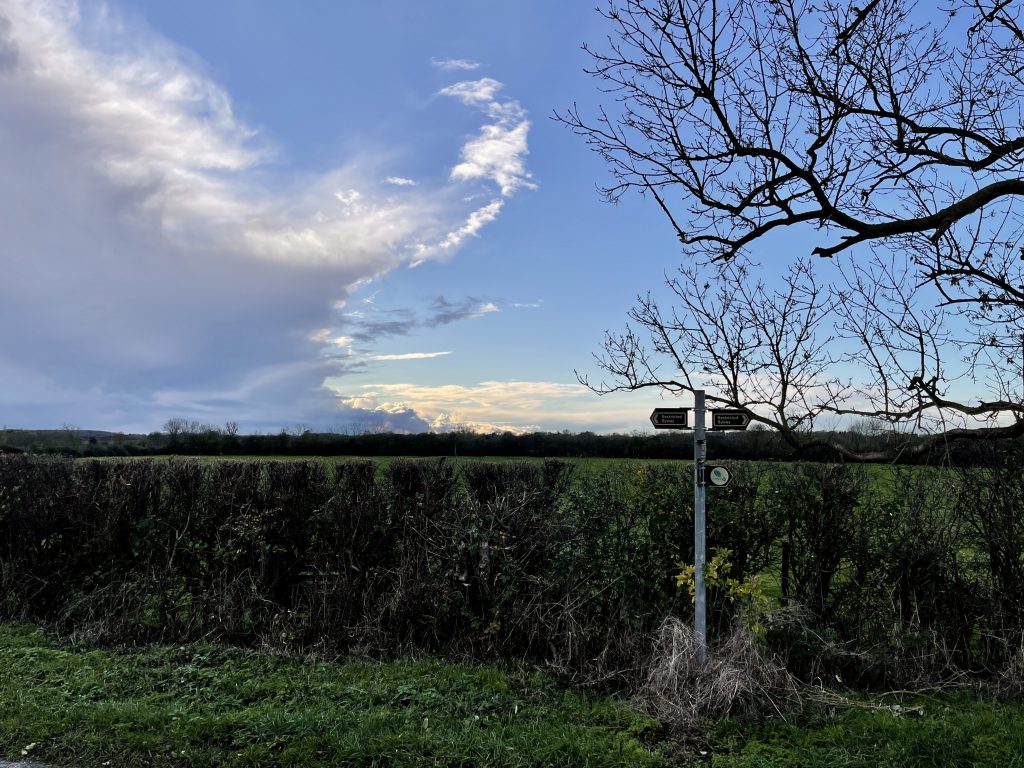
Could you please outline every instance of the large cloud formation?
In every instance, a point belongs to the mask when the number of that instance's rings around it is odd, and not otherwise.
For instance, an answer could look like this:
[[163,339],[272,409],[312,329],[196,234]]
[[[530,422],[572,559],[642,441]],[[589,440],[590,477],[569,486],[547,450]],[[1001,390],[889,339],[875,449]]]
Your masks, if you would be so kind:
[[[236,420],[251,428],[301,421],[319,426],[384,417],[354,411],[321,385],[344,364],[330,355],[331,340],[317,335],[355,286],[404,263],[446,255],[499,214],[502,198],[531,183],[524,162],[529,123],[518,103],[498,99],[493,81],[456,84],[449,95],[483,112],[487,123],[463,148],[453,147],[449,188],[432,190],[382,168],[378,179],[349,167],[327,169],[311,182],[272,185],[266,165],[285,154],[234,115],[230,96],[204,74],[192,56],[155,34],[124,23],[99,6],[92,14],[67,1],[0,0],[0,326],[0,419],[10,426],[48,426],[64,421],[99,427],[146,430],[173,416]],[[495,190],[486,206],[468,209],[458,186],[474,182]],[[384,427],[424,429],[423,419],[396,411]]]

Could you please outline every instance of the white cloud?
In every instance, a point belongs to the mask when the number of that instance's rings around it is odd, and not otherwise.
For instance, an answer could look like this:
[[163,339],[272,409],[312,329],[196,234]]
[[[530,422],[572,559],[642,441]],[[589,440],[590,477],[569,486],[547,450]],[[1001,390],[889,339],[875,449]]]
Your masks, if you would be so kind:
[[[329,210],[315,183],[304,197],[287,199],[263,189],[247,174],[275,155],[255,132],[235,117],[228,94],[185,62],[186,58],[166,42],[153,38],[131,48],[133,54],[107,54],[82,46],[76,37],[79,22],[72,6],[21,3],[2,0],[0,15],[7,19],[18,55],[15,70],[16,87],[66,125],[73,125],[93,166],[114,184],[135,191],[139,208],[160,222],[165,235],[190,244],[196,241],[296,264],[365,263],[370,272],[394,267],[404,240],[443,224],[443,213],[423,199],[399,204],[355,186],[332,191],[342,208]],[[451,172],[453,180],[492,179],[506,196],[529,181],[523,160],[529,124],[517,102],[495,100],[501,83],[489,78],[459,83],[441,91],[500,119],[462,148],[462,160]],[[469,223],[453,230],[443,250],[450,250],[478,229],[490,208],[472,212]],[[414,180],[388,175],[384,184],[415,187]],[[349,176],[351,172],[338,169],[327,176]]]
[[481,66],[479,63],[467,59],[443,58],[431,58],[431,65],[443,71],[468,71],[477,69]]
[[350,189],[346,190],[340,190],[335,192],[335,197],[343,206],[350,207],[356,205],[362,197],[362,195],[357,189]]
[[447,87],[440,91],[441,95],[451,96],[458,99],[468,105],[480,107],[486,110],[496,103],[494,98],[504,85],[493,78],[483,78],[475,81],[463,81]]
[[[214,248],[301,265],[330,265],[354,269],[354,280],[395,267],[402,259],[404,245],[430,231],[444,231],[459,214],[431,203],[428,195],[395,203],[349,168],[332,169],[297,194],[282,195],[262,185],[255,173],[278,154],[251,128],[236,118],[228,95],[190,63],[190,57],[154,35],[138,32],[135,38],[107,16],[91,21],[117,54],[81,44],[80,35],[87,26],[72,4],[28,3],[0,0],[0,11],[19,55],[5,75],[4,119],[33,119],[60,128],[63,136],[51,136],[65,145],[82,167],[123,192],[123,204],[158,227],[163,237],[183,247]],[[98,32],[89,27],[90,39]]]
[[[288,179],[287,154],[236,115],[229,95],[206,75],[194,56],[97,4],[0,0],[0,204],[5,227],[0,243],[0,327],[22,329],[0,338],[0,360],[23,381],[43,381],[60,407],[51,419],[111,428],[189,413],[164,413],[171,408],[217,411],[242,422],[257,412],[314,423],[338,412],[337,400],[320,389],[325,377],[348,362],[322,353],[351,345],[351,338],[323,330],[354,288],[421,254],[417,243],[446,243],[437,253],[450,252],[497,214],[501,206],[467,210],[460,178],[429,190],[387,173],[383,163],[365,155],[319,174]],[[19,403],[6,403],[9,413],[40,413],[30,388],[5,383],[5,392],[19,391]],[[397,195],[392,186],[410,187]]]
[[431,244],[418,243],[414,247],[416,258],[410,263],[410,267],[417,267],[430,257],[449,254],[458,249],[467,238],[477,235],[484,226],[495,220],[502,209],[504,204],[502,200],[496,199],[471,213],[463,225],[447,234],[441,241]]
[[440,352],[418,353],[384,354],[372,356],[368,359],[376,361],[399,361],[425,359],[430,359],[453,354],[449,351],[442,351]]
[[496,124],[484,126],[479,136],[466,144],[462,151],[463,161],[451,170],[451,178],[460,180],[491,179],[498,183],[503,195],[508,196],[521,187],[534,187],[524,161],[527,150],[528,121],[522,121],[514,125]]
[[510,99],[500,100],[496,97],[503,84],[490,78],[474,81],[464,81],[444,89],[440,93],[456,98],[465,104],[480,109],[495,122],[482,126],[478,137],[467,142],[462,151],[463,161],[452,170],[452,177],[462,179],[493,177],[502,188],[502,193],[507,195],[522,186],[531,187],[530,175],[525,166],[524,158],[528,151],[527,139],[530,123],[519,102]]
[[528,424],[495,423],[476,421],[464,421],[460,415],[443,411],[430,421],[430,429],[434,432],[472,432],[488,434],[499,432],[509,432],[515,434],[526,434],[532,432],[541,431],[538,425]]
[[524,162],[528,151],[528,137],[530,123],[519,103],[513,100],[499,100],[496,95],[502,87],[501,83],[489,77],[478,80],[461,82],[443,89],[441,93],[458,99],[466,104],[480,109],[495,121],[481,127],[479,135],[465,144],[462,149],[462,161],[451,170],[451,179],[463,181],[482,179],[490,179],[497,183],[503,196],[507,197],[519,189],[536,187]]
[[451,385],[430,386],[407,383],[389,384],[368,384],[361,386],[358,394],[346,395],[341,392],[344,382],[333,383],[345,405],[370,410],[411,409],[436,429],[470,429],[476,431],[535,431],[542,420],[565,419],[565,413],[592,399],[593,395],[588,389],[578,384],[520,381],[489,381],[473,386]]
[[[463,81],[444,88],[439,92],[483,111],[493,122],[482,126],[478,135],[464,144],[461,150],[461,161],[451,169],[450,178],[458,182],[488,180],[497,184],[504,199],[522,188],[532,189],[537,188],[525,163],[528,150],[529,121],[519,102],[509,99],[501,100],[496,97],[504,85],[491,77],[473,81]],[[415,267],[434,257],[444,258],[460,247],[468,238],[477,235],[483,227],[495,220],[503,207],[502,199],[496,199],[471,212],[461,225],[448,231],[440,240],[418,242],[412,248],[414,256],[409,266]]]

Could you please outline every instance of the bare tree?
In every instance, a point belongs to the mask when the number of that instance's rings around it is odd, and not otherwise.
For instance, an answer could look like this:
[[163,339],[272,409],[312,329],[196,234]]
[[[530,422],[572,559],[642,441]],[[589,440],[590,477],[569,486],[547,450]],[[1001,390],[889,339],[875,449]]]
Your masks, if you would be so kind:
[[189,430],[187,420],[179,417],[174,417],[167,420],[163,425],[163,429],[168,435],[173,443],[181,434],[187,434]]
[[220,430],[214,426],[192,419],[188,419],[180,417],[174,417],[166,421],[163,426],[164,430],[170,437],[173,440],[182,435],[197,435],[205,433],[212,433],[219,434]]
[[[557,117],[581,135],[608,162],[614,181],[602,191],[611,202],[634,189],[660,206],[692,262],[667,284],[686,318],[663,312],[651,297],[640,299],[631,319],[641,330],[607,338],[602,366],[612,377],[604,390],[657,386],[673,391],[693,390],[701,372],[716,401],[750,410],[797,445],[800,429],[822,413],[870,417],[951,437],[988,438],[1024,435],[1024,232],[1019,199],[1024,193],[1024,32],[1017,3],[1006,0],[954,0],[940,11],[908,0],[870,0],[857,5],[836,0],[612,0],[603,13],[614,29],[603,50],[590,48],[594,75],[615,101],[589,119],[576,106]],[[760,284],[727,303],[712,286],[751,275],[750,249],[779,244],[782,234],[830,263],[818,270],[802,259],[791,271],[772,261],[769,267],[787,275],[779,292]],[[674,375],[662,376],[653,359],[668,356]],[[829,273],[824,285],[814,274]]]
[[68,441],[68,445],[73,448],[77,447],[81,439],[81,428],[76,425],[68,423],[64,423],[61,425],[61,429],[65,434]]
[[[622,334],[608,333],[599,365],[613,380],[598,383],[582,376],[583,383],[600,392],[654,387],[678,394],[709,385],[713,387],[712,402],[741,403],[752,412],[752,420],[776,427],[785,433],[807,431],[838,395],[819,386],[829,363],[834,361],[827,348],[832,339],[819,337],[819,316],[832,310],[832,298],[822,295],[806,261],[796,262],[779,289],[769,289],[763,281],[751,282],[746,267],[733,260],[725,265],[714,284],[702,281],[702,270],[687,264],[665,281],[675,299],[667,312],[648,294],[628,313],[633,326],[646,329],[646,339],[631,328]],[[663,373],[663,361],[671,361],[671,373]]]

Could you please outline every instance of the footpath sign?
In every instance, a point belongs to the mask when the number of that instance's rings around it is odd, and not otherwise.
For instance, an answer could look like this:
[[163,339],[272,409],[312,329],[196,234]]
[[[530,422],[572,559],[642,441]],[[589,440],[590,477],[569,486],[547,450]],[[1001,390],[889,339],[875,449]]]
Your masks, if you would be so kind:
[[720,431],[723,430],[745,430],[750,422],[750,417],[748,413],[742,410],[736,409],[712,409],[712,430]]
[[[649,418],[655,429],[694,429],[694,517],[695,571],[695,611],[694,630],[697,643],[697,659],[699,664],[704,664],[706,657],[706,589],[704,572],[706,555],[706,487],[719,488],[727,486],[731,479],[731,474],[726,466],[706,464],[705,390],[694,390],[694,420],[691,428],[689,418],[689,408],[655,408]],[[743,409],[710,409],[711,417],[710,431],[745,430],[750,422],[749,413]]]
[[689,429],[688,420],[689,408],[655,408],[651,414],[650,421],[656,429]]

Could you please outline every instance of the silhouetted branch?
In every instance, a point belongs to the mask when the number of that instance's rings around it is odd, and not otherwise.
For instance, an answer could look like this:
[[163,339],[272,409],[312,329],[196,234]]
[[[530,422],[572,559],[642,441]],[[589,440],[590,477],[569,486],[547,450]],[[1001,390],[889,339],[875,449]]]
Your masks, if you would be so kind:
[[[708,385],[711,402],[746,407],[796,445],[803,426],[825,414],[870,416],[959,439],[1016,435],[1024,416],[1024,224],[1017,209],[1024,192],[1024,137],[1019,118],[1024,101],[1024,37],[1017,3],[1000,0],[957,0],[943,12],[917,7],[908,0],[871,0],[862,6],[831,0],[812,5],[794,0],[616,0],[602,12],[614,32],[603,50],[590,47],[591,73],[613,100],[590,119],[576,105],[557,116],[605,159],[613,177],[604,195],[614,201],[633,189],[655,199],[694,264],[717,264],[723,271],[703,289],[689,266],[667,282],[675,308],[670,313],[649,296],[639,300],[629,320],[648,335],[608,336],[600,360],[609,381],[594,386],[598,390],[661,388],[677,394]],[[735,289],[751,275],[728,272],[749,251],[793,229],[809,254],[835,260],[834,277],[820,284],[804,260],[786,274],[781,292],[763,284]]]

